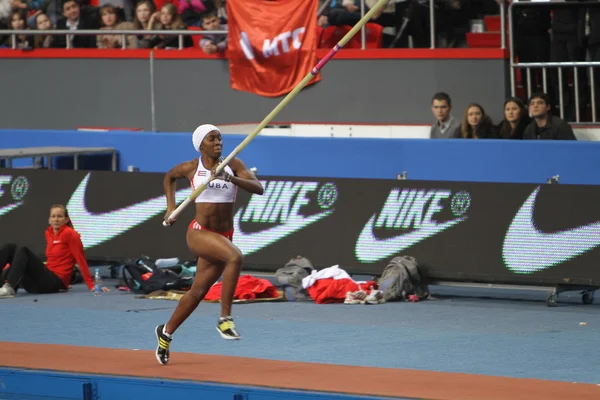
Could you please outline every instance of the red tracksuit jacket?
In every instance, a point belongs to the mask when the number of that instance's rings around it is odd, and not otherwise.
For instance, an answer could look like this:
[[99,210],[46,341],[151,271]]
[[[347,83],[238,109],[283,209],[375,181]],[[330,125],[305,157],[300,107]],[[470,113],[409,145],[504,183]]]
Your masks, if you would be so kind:
[[94,283],[89,271],[88,265],[84,254],[83,245],[81,241],[80,236],[75,230],[65,224],[55,235],[52,227],[48,227],[45,234],[47,244],[46,249],[46,256],[47,258],[46,267],[60,278],[64,283],[66,288],[70,286],[74,264],[78,264],[84,280],[90,290],[94,289]]

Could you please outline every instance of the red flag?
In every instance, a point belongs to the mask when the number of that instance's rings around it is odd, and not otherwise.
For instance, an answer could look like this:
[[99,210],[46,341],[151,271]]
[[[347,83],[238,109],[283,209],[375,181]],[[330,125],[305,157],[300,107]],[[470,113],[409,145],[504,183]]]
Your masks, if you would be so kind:
[[[275,97],[289,93],[310,71],[316,65],[317,31],[317,16],[318,0],[227,0],[228,29],[228,56],[232,89],[249,92],[268,97]],[[310,83],[320,81],[319,73]]]

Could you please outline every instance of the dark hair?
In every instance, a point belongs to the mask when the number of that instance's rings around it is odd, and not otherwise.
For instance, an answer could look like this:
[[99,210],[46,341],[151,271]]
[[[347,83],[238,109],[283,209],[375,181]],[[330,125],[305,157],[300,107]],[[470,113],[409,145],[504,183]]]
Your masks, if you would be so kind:
[[138,18],[137,15],[137,11],[138,7],[144,4],[147,5],[150,11],[150,15],[151,17],[154,12],[156,12],[156,7],[153,1],[149,0],[141,0],[136,3],[134,10],[134,28],[137,30],[141,30],[145,29],[141,22]]
[[[520,139],[523,137],[515,137],[518,136],[522,136],[522,130],[524,130],[524,125],[527,125],[530,121],[528,114],[527,109],[524,103],[521,98],[515,97],[510,97],[504,102],[503,109],[506,108],[506,105],[511,102],[515,103],[519,108],[520,112],[519,116],[519,120],[516,127],[513,129],[509,122],[504,118],[500,126],[498,134],[499,138],[506,139],[518,138]],[[519,130],[521,130],[520,135],[517,135]]]
[[80,5],[78,1],[76,0],[64,0],[62,3],[62,7],[61,9],[64,13],[64,8],[66,4],[72,2],[76,3],[77,6],[80,7]]
[[202,13],[201,18],[202,20],[211,18],[216,17],[218,17],[218,14],[216,10],[210,10]]
[[[26,10],[22,9],[16,9],[12,11],[10,17],[10,21],[11,23],[14,15],[18,15],[22,21],[28,22],[27,21],[27,14]],[[27,29],[27,23],[25,25],[25,29]]]
[[66,217],[69,219],[66,225],[73,229],[74,229],[74,227],[70,217],[68,211],[64,205],[60,204],[54,204],[50,207],[50,211],[52,211],[52,209],[59,208],[63,210],[65,214],[65,218]]
[[545,104],[549,106],[551,105],[550,101],[550,97],[545,93],[541,92],[534,92],[530,97],[528,101],[528,105],[534,99],[542,99],[545,103]]
[[432,104],[434,100],[444,101],[445,100],[448,104],[448,106],[451,106],[451,101],[450,97],[447,93],[443,92],[439,92],[435,93],[432,99]]

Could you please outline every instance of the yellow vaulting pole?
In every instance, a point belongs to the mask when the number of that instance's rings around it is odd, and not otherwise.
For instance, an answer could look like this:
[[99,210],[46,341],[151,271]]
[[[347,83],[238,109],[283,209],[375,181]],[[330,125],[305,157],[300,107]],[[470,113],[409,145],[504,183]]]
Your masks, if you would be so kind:
[[[369,21],[374,14],[386,4],[388,0],[379,0],[374,7],[369,10],[355,25],[328,53],[294,88],[255,128],[218,166],[216,170],[216,174],[222,171],[228,163],[242,151],[278,114],[319,72],[328,61],[333,58],[338,51],[345,46],[350,39]],[[169,217],[169,221],[163,221],[163,226],[169,226],[171,222],[177,219],[177,216],[205,190],[210,180],[209,176],[177,207]]]

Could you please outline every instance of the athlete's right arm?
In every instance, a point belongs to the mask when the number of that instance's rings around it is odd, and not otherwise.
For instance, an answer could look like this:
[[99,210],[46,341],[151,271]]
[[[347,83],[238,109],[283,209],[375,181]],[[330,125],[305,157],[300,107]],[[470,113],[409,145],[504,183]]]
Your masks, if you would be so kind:
[[176,179],[191,179],[197,167],[194,160],[180,164],[174,167],[166,173],[163,182],[163,186],[167,201],[167,211],[165,215],[165,221],[168,217],[177,207],[175,196],[176,186]]

